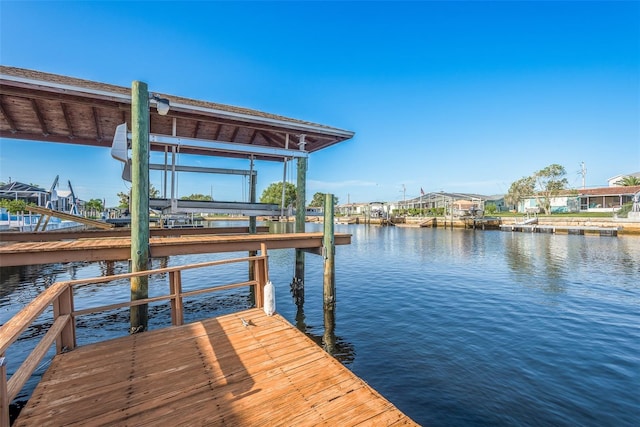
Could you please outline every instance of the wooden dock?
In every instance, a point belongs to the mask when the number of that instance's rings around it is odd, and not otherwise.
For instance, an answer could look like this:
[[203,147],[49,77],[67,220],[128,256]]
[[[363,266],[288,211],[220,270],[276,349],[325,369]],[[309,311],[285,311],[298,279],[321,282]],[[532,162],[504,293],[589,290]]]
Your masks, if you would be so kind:
[[534,233],[568,234],[573,235],[585,235],[608,236],[616,237],[621,228],[617,227],[584,226],[570,225],[550,225],[528,224],[519,224],[504,224],[500,225],[500,229],[504,231],[514,231]]
[[[93,239],[118,237],[127,238],[131,236],[131,229],[120,227],[107,230],[62,230],[42,231],[34,232],[0,231],[0,242],[29,242],[84,239],[89,238]],[[178,228],[150,228],[149,232],[151,237],[173,237],[189,235],[232,234],[249,234],[249,227],[245,226],[233,226],[231,227],[200,227]],[[267,226],[256,226],[257,233],[269,233],[269,227]]]
[[[290,426],[417,425],[397,408],[291,325],[279,315],[267,316],[259,308],[162,330],[142,333],[82,347],[55,357],[14,426],[103,425],[220,425],[243,426],[253,425]],[[250,324],[245,327],[242,318]]]
[[[261,234],[225,235],[191,235],[171,237],[150,237],[150,257],[159,257],[192,254],[259,250],[262,242],[266,243],[268,249],[280,249],[293,248],[319,252],[323,244],[323,232],[309,233]],[[131,238],[99,238],[97,239],[81,239],[70,241],[40,242],[15,242],[0,246],[0,267],[80,261],[88,262],[128,260],[131,256]],[[344,233],[335,233],[335,245],[351,244],[351,235]]]
[[419,223],[419,227],[426,228],[424,227],[428,227],[435,228],[437,225],[437,221],[435,217],[429,217],[424,219]]

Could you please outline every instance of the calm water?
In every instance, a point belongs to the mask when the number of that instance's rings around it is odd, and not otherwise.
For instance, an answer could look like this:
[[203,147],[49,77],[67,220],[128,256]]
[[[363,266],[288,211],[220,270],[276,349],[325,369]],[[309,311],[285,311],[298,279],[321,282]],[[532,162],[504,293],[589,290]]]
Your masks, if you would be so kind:
[[[638,426],[640,415],[640,238],[567,236],[488,231],[425,229],[336,224],[336,231],[353,233],[352,245],[337,247],[336,270],[337,295],[336,320],[336,355],[343,363],[420,424],[442,426],[506,425],[541,426]],[[270,251],[270,275],[277,289],[277,311],[321,343],[324,328],[322,306],[322,258],[306,254],[306,300],[303,313],[297,311],[289,292],[294,266],[293,250]],[[105,264],[74,264],[4,271],[0,291],[0,322],[4,322],[48,284],[71,277],[79,278],[105,274]],[[113,312],[79,320],[78,344],[127,334],[128,312]],[[190,302],[188,320],[249,307],[245,290],[236,290]],[[76,306],[91,305],[128,299],[128,282],[78,289]],[[243,279],[237,266],[219,270],[190,272],[183,280],[193,287]],[[29,329],[9,356],[22,354],[52,315],[45,313],[35,327]],[[223,255],[198,255],[153,262],[155,267],[216,259]],[[166,325],[170,314],[164,306],[153,306],[151,327]],[[156,277],[152,289],[166,289],[166,278]],[[126,264],[117,264],[113,273],[125,272]],[[41,376],[47,361],[37,370]],[[15,369],[10,356],[9,370]]]

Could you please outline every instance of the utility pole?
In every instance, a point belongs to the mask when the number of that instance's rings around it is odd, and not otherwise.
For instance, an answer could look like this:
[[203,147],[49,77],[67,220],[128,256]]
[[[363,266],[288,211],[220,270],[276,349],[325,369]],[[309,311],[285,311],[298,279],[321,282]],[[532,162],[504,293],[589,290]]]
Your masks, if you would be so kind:
[[587,172],[585,163],[583,161],[581,164],[581,172],[580,172],[582,176],[582,188],[585,189],[586,187],[586,172]]

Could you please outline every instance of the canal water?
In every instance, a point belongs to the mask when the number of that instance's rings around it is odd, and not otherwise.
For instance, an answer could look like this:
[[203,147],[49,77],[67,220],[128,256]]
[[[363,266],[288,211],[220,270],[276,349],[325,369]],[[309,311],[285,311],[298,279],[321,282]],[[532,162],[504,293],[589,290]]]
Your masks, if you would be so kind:
[[[352,245],[336,247],[335,357],[421,425],[440,426],[636,426],[640,419],[640,238],[514,233],[497,231],[429,229],[337,224],[334,231],[352,233]],[[294,250],[270,251],[270,276],[276,287],[277,311],[319,343],[323,345],[324,319],[322,305],[322,257],[306,254],[306,301],[301,311],[292,303],[290,287],[295,261]],[[126,272],[127,264],[106,265],[79,263],[3,270],[0,292],[0,320],[2,324],[49,284],[65,279]],[[239,289],[203,297],[187,304],[187,322],[249,307],[248,291]],[[79,345],[127,334],[128,312],[118,311],[78,320]],[[81,288],[76,292],[76,308],[128,299],[128,282]],[[238,280],[238,266],[184,273],[185,288]],[[21,357],[52,315],[46,312],[33,328],[28,329],[9,355],[9,371],[15,370],[12,360]],[[233,256],[209,254],[154,260],[154,267],[192,263]],[[150,306],[151,328],[167,325],[170,316],[166,305]],[[150,294],[166,290],[166,277],[153,277]],[[38,378],[33,379],[18,400],[25,401]],[[321,230],[319,225],[307,224],[307,231]],[[46,361],[38,368],[38,376],[46,369]]]

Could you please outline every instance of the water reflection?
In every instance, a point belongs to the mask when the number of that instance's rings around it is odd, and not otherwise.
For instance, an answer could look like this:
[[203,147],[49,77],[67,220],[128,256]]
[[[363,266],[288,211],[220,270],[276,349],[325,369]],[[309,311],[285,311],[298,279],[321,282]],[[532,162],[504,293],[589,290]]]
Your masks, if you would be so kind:
[[319,346],[323,348],[328,353],[345,365],[349,365],[355,360],[355,346],[339,336],[335,335],[335,310],[326,310],[324,318],[324,330],[322,335],[314,333],[314,328],[306,324],[305,319],[304,306],[297,306],[297,310],[295,316],[295,327],[302,332]]
[[[640,380],[640,336],[638,330],[640,298],[640,238],[552,235],[473,230],[419,229],[336,224],[336,232],[352,233],[352,245],[336,247],[337,311],[323,312],[321,256],[306,256],[305,307],[294,305],[289,286],[295,262],[294,250],[269,250],[269,275],[277,289],[277,311],[421,425],[634,425],[640,417],[640,405],[634,392]],[[79,278],[126,271],[127,263],[108,265],[49,266],[23,271],[2,272],[0,315],[6,319],[20,300],[25,303],[51,283],[75,275]],[[215,298],[188,301],[191,320],[251,306],[248,290],[238,289]],[[208,271],[185,273],[184,284],[190,289],[236,280],[247,271],[231,267],[215,273]],[[94,335],[126,333],[129,319],[121,312],[111,312],[99,318],[81,320]],[[91,299],[112,301],[118,292],[129,289],[126,281],[108,288],[79,287]],[[220,259],[222,255],[173,256],[166,263],[176,265]],[[153,319],[169,319],[167,305],[153,305]],[[50,318],[45,314],[25,336],[35,337]],[[151,282],[166,292],[166,279]],[[308,231],[317,230],[316,225],[309,224]]]
[[565,275],[564,266],[566,262],[568,244],[565,238],[556,239],[557,236],[542,234],[528,234],[524,236],[518,236],[511,232],[509,237],[505,239],[505,261],[513,273],[513,278],[519,283],[529,287],[536,287],[546,292],[553,293],[562,293],[566,291]]

